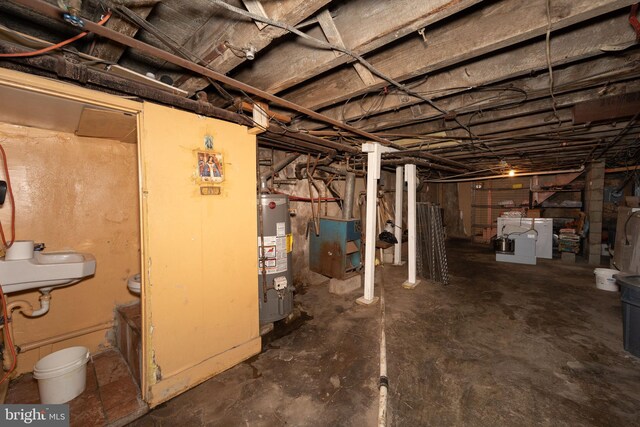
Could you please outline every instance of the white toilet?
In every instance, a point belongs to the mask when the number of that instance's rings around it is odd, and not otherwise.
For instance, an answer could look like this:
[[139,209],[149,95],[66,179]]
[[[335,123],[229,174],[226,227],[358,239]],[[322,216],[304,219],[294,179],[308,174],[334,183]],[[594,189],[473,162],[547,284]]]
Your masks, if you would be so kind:
[[141,277],[140,273],[139,273],[129,277],[127,281],[127,286],[130,292],[134,294],[139,296],[141,293]]

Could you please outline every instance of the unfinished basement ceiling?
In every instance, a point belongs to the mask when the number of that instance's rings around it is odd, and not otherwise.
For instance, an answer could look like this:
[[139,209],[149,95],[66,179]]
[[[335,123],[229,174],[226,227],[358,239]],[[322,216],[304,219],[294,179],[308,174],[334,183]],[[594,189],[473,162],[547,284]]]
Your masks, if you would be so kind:
[[[116,2],[84,0],[79,16],[97,22],[109,7],[114,12],[105,27],[189,59],[246,84],[386,140],[402,152],[388,157],[416,162],[423,177],[472,176],[492,175],[512,168],[524,172],[578,168],[592,160],[605,159],[608,167],[635,165],[640,159],[639,130],[640,93],[637,7],[634,0],[499,0],[491,1],[469,0],[391,1],[369,0],[192,0],[120,0]],[[262,97],[242,93],[228,84],[218,84],[146,53],[97,37],[88,37],[73,46],[86,56],[64,54],[78,62],[105,69],[110,63],[161,79],[185,91],[186,96],[242,114],[241,101],[249,108]],[[271,111],[279,113],[271,122],[276,130],[260,136],[261,144],[292,151],[358,156],[359,144],[371,140],[365,132],[355,133],[266,100]],[[7,28],[55,43],[76,34],[78,30],[25,8],[38,0],[0,2],[0,23]],[[295,27],[307,37],[247,17],[248,12]],[[20,59],[0,60],[0,66],[16,66]],[[138,15],[137,24],[124,17],[132,12]]]

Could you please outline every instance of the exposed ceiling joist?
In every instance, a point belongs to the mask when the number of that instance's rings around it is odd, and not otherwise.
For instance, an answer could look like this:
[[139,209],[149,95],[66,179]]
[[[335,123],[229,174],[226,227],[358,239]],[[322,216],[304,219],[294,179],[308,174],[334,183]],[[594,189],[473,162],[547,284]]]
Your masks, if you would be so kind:
[[[413,86],[413,90],[424,93],[436,99],[458,93],[465,93],[474,89],[516,78],[526,77],[535,72],[548,69],[544,39],[507,50],[501,50],[490,56],[486,56],[430,75],[425,80]],[[552,37],[551,41],[550,58],[553,67],[574,63],[588,58],[601,57],[606,53],[601,49],[605,46],[625,45],[636,41],[636,35],[628,26],[626,12],[609,19],[588,24]],[[358,125],[362,127],[377,130],[387,126],[368,126],[369,122],[401,122],[407,119],[415,119],[415,115],[408,107],[420,103],[421,112],[417,117],[426,118],[442,115],[438,111],[418,99],[401,93],[385,96],[382,102],[378,96],[370,96],[362,100],[355,98],[349,103],[321,110],[327,116],[348,121],[361,119],[367,112],[382,113],[389,112],[386,116],[380,115]],[[557,85],[568,83],[575,78],[598,74],[576,64],[567,73],[561,70],[553,75]],[[608,56],[606,60],[614,63],[600,65],[601,72],[611,71],[630,63],[629,59]],[[436,101],[442,108],[457,111],[469,102],[463,96],[456,102]],[[549,84],[547,72],[532,86],[533,90],[548,88]],[[306,121],[300,123],[300,127],[312,129],[322,128],[319,124]],[[635,54],[632,60],[638,60],[639,56]],[[583,43],[588,39],[590,43]]]
[[[384,46],[480,2],[479,0],[435,0],[429,1],[399,0],[389,1],[367,0],[355,0],[340,4],[335,12],[334,23],[344,42],[352,51],[362,55]],[[260,60],[261,66],[241,71],[237,76],[240,80],[251,81],[258,87],[272,93],[277,93],[353,60],[349,55],[341,54],[337,56],[332,52],[315,48],[297,39],[293,39],[285,42],[275,49],[265,54]],[[322,30],[316,27],[308,30],[306,34],[317,39],[325,39]],[[279,69],[277,75],[270,71],[275,68]]]
[[[501,49],[544,35],[547,31],[546,0],[533,0],[525,2],[518,0],[504,0],[492,3],[487,7],[442,26],[425,32],[426,41],[420,36],[415,36],[371,56],[368,60],[377,69],[398,81],[405,81]],[[386,86],[382,84],[366,86],[351,68],[343,68],[285,94],[287,99],[312,109],[319,109]],[[551,2],[551,28],[555,31],[634,3],[635,0],[559,0]]]
[[[100,38],[96,38],[93,43],[88,53],[93,56],[100,58],[107,62],[117,63],[125,51],[125,47],[120,44],[111,41],[107,39]],[[119,16],[113,15],[105,25],[106,27],[131,37],[135,36],[139,30],[138,26]],[[123,0],[121,4],[132,9],[138,16],[144,19],[148,17],[154,7],[160,0],[138,1],[140,0]]]
[[[235,49],[240,49],[252,46],[258,53],[274,40],[286,34],[285,30],[269,26],[260,30],[251,20],[239,19],[238,16],[218,8],[215,13],[197,32],[193,34],[184,47],[201,58],[211,67],[221,73],[227,73],[245,61]],[[264,2],[263,7],[266,13],[270,18],[294,25],[304,20],[328,4],[331,0],[278,0]],[[185,79],[180,80],[180,87],[190,92],[195,92],[208,86],[208,82],[200,76],[191,76]],[[224,46],[225,41],[234,46],[233,50]],[[226,18],[221,21],[221,16]]]
[[[458,116],[459,120],[464,123],[477,135],[476,125],[498,122],[510,123],[513,118],[539,113],[553,114],[554,101],[549,98],[547,93],[545,97],[534,97],[530,100],[521,102],[507,109],[502,108],[482,110]],[[577,91],[562,93],[554,97],[556,108],[567,108],[586,101],[596,104],[599,100],[610,98],[610,96],[602,97],[605,95],[624,94],[628,91],[635,91],[640,90],[640,81],[634,80],[630,81],[614,82],[608,80],[595,87]],[[460,128],[454,121],[433,120],[426,122],[394,128],[394,131],[404,133],[420,135],[452,130]],[[575,120],[575,107],[572,119],[574,123],[584,123],[585,121],[579,122]],[[640,109],[638,107],[626,116],[630,116]],[[625,97],[626,95],[618,95]]]
[[640,111],[640,92],[632,92],[638,90],[637,86],[628,85],[627,89],[629,93],[625,93],[617,95],[600,98],[596,97],[592,99],[586,100],[586,99],[574,106],[573,111],[573,121],[578,124],[604,120],[617,119],[632,116]]

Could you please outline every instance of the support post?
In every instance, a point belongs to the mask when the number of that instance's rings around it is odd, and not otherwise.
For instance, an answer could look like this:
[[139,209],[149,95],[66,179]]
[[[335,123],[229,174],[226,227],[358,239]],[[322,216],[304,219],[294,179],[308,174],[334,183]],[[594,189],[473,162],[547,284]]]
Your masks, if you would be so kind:
[[395,220],[394,233],[398,242],[394,249],[394,265],[399,266],[403,264],[401,259],[402,245],[402,232],[403,204],[404,182],[404,166],[396,166],[395,201]]
[[408,192],[408,275],[408,279],[403,283],[403,287],[407,289],[412,289],[416,287],[420,281],[416,279],[416,193],[417,183],[416,164],[407,164],[405,167],[405,181],[407,182]]
[[379,298],[374,296],[375,266],[376,231],[377,205],[377,183],[380,176],[381,154],[384,152],[396,151],[395,149],[383,146],[378,143],[366,143],[362,145],[362,151],[367,153],[367,177],[366,200],[366,219],[365,244],[364,294],[363,297],[358,298],[356,302],[363,305],[369,305],[377,302]]

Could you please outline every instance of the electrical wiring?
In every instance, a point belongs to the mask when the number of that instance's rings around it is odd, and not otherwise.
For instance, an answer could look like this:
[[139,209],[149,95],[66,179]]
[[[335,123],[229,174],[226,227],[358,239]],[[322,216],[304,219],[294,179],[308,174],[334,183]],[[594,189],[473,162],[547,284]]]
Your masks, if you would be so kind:
[[[317,46],[322,49],[338,51],[355,59],[372,73],[407,94],[423,100],[444,115],[448,115],[449,112],[435,104],[432,100],[412,90],[406,86],[380,71],[367,61],[360,55],[346,48],[329,43],[325,41],[314,38],[300,31],[293,26],[258,15],[236,7],[219,0],[208,0],[213,3],[225,9],[240,15],[245,16],[257,21],[283,29],[298,36],[310,41]],[[472,136],[473,132],[455,118],[453,119]]]
[[[159,41],[179,55],[183,58],[198,64],[206,68],[210,68],[202,58],[192,52],[187,50],[174,40],[145,19],[140,17],[125,6],[117,6],[114,10],[118,15],[141,28],[145,29]],[[204,77],[220,94],[224,98],[231,101],[235,98],[230,94],[217,82],[212,79]],[[101,1],[101,7],[105,10],[109,10],[108,5]]]
[[[0,54],[0,58],[12,58],[31,57],[41,55],[60,48],[76,41],[84,37],[90,33],[86,31],[81,33],[80,33],[75,36],[63,41],[44,48],[38,50],[25,52],[5,54]],[[96,24],[100,25],[104,25],[108,21],[112,14],[109,12]]]
[[[225,47],[226,47],[235,55],[240,58],[246,58],[246,56],[243,50],[232,45],[228,40],[223,43]],[[240,53],[235,53],[238,52]]]

